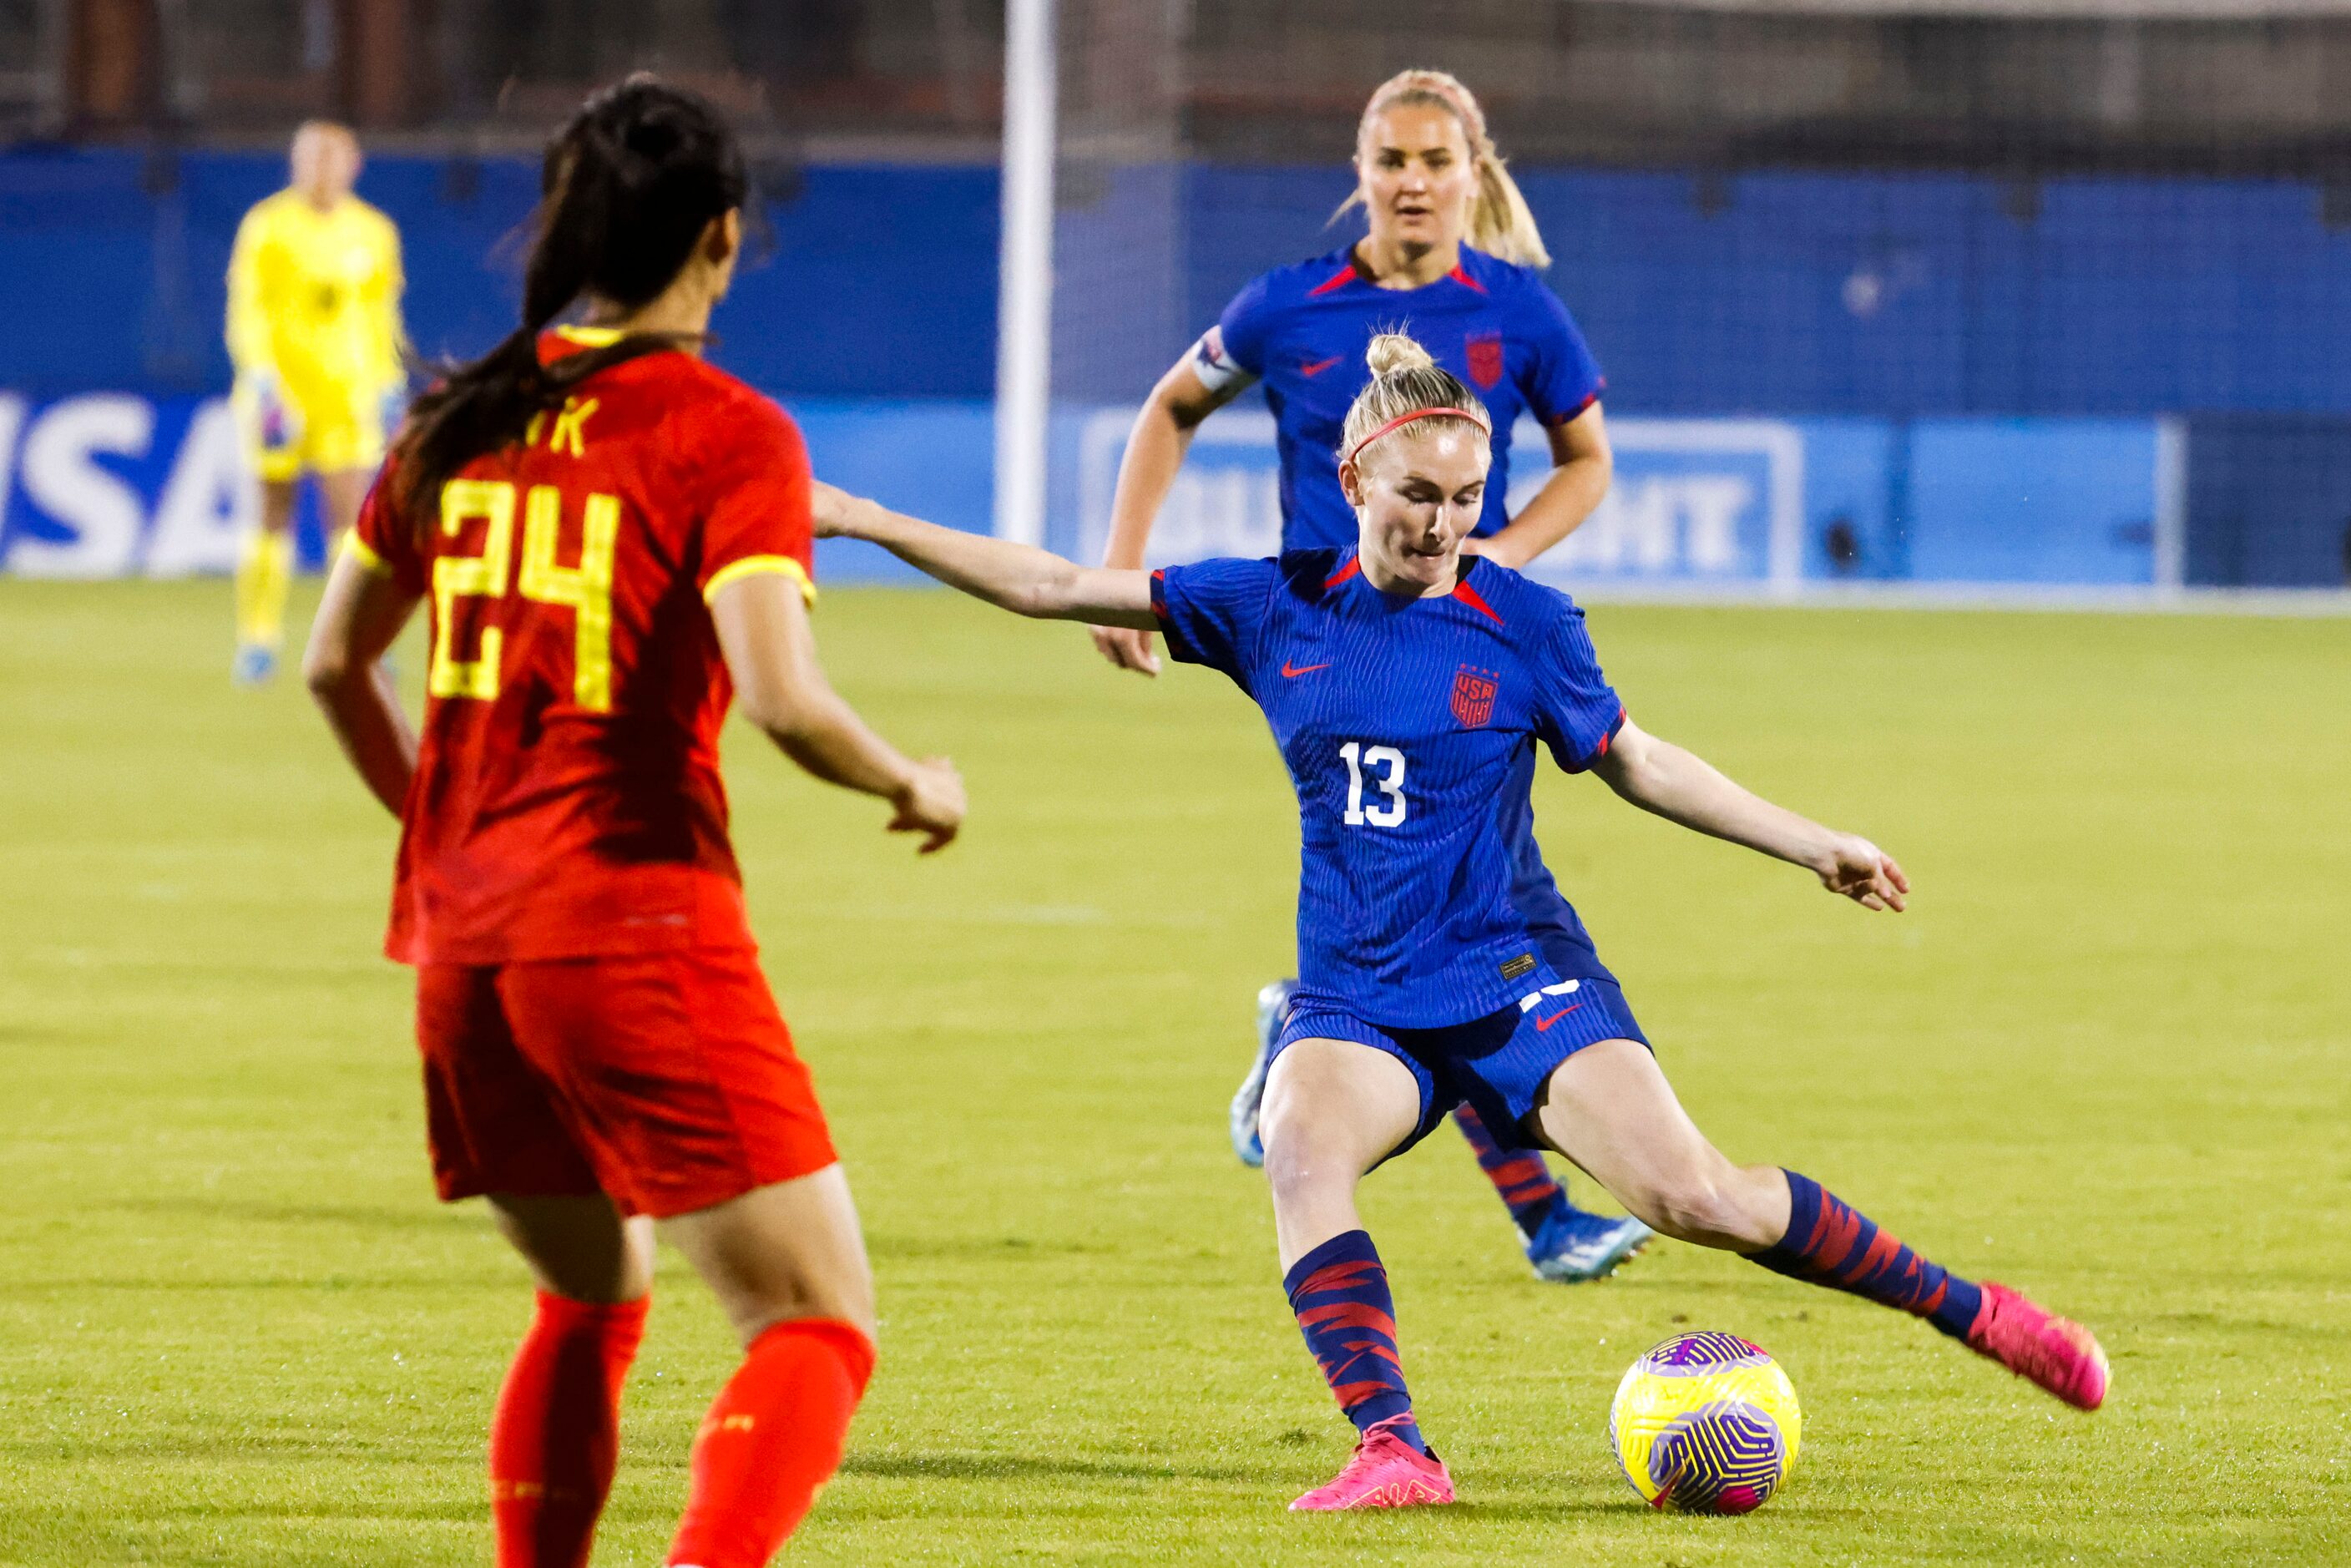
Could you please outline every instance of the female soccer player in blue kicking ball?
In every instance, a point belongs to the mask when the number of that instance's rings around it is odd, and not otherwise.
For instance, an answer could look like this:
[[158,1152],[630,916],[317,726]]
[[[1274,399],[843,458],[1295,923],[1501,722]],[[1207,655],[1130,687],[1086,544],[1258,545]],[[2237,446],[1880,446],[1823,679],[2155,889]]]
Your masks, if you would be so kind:
[[1425,1136],[1455,1103],[1472,1103],[1499,1139],[1564,1154],[1659,1232],[1909,1311],[2074,1406],[2095,1409],[2108,1385],[2105,1357],[2091,1333],[1998,1283],[1969,1281],[1925,1260],[1807,1177],[1772,1166],[1736,1166],[1697,1130],[1668,1085],[1619,986],[1540,860],[1529,799],[1539,745],[1570,773],[1589,770],[1643,810],[1811,870],[1826,888],[1876,911],[1901,911],[1909,885],[1898,864],[1864,838],[1832,831],[1751,794],[1687,751],[1638,730],[1603,676],[1579,610],[1568,597],[1460,550],[1483,501],[1489,424],[1482,403],[1406,336],[1385,335],[1370,345],[1371,381],[1345,420],[1339,478],[1360,519],[1354,548],[1295,551],[1270,560],[1215,560],[1159,572],[1081,568],[1042,551],[920,523],[819,486],[818,531],[872,539],[948,584],[1026,615],[1162,630],[1174,657],[1222,670],[1261,706],[1289,766],[1301,811],[1301,985],[1269,1074],[1264,1135],[1286,1290],[1310,1347],[1362,1439],[1343,1472],[1291,1506],[1314,1511],[1450,1502],[1452,1481],[1417,1428],[1404,1379],[1386,1274],[1354,1206],[1361,1176]]
[[[1465,548],[1516,569],[1551,547],[1583,522],[1607,490],[1612,463],[1600,402],[1602,374],[1566,308],[1539,277],[1550,259],[1534,220],[1489,134],[1482,109],[1466,86],[1443,71],[1405,70],[1374,89],[1360,121],[1354,171],[1368,232],[1361,242],[1256,278],[1230,302],[1218,323],[1162,378],[1136,421],[1119,468],[1105,565],[1142,568],[1152,527],[1199,423],[1259,382],[1279,431],[1283,549],[1352,548],[1358,526],[1336,476],[1341,429],[1365,381],[1364,349],[1374,335],[1403,321],[1441,364],[1479,387],[1490,406],[1492,475]],[[1539,1154],[1504,1148],[1467,1104],[1454,1117],[1520,1230],[1529,1260],[1541,1277],[1572,1283],[1608,1274],[1651,1234],[1637,1218],[1597,1216],[1573,1207]],[[1247,1164],[1261,1163],[1260,1109],[1267,1071],[1294,998],[1295,982],[1280,979],[1259,994],[1258,1051],[1231,1106],[1235,1150]],[[1546,427],[1552,471],[1514,518],[1506,511],[1510,430],[1523,409]],[[1159,667],[1150,630],[1098,625],[1094,642],[1115,664],[1151,674]]]

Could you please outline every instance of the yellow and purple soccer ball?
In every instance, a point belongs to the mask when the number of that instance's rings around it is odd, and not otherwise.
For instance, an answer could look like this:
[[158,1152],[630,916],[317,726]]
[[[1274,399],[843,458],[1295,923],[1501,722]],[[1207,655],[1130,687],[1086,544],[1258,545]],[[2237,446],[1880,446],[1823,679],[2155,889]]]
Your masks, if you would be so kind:
[[1778,1364],[1761,1347],[1728,1332],[1704,1331],[1676,1335],[1650,1348],[1625,1375],[1612,1404],[1609,1430],[1612,1447],[1626,1479],[1650,1506],[1700,1513],[1741,1514],[1760,1507],[1784,1481],[1797,1458],[1801,1438],[1801,1410],[1792,1385]]

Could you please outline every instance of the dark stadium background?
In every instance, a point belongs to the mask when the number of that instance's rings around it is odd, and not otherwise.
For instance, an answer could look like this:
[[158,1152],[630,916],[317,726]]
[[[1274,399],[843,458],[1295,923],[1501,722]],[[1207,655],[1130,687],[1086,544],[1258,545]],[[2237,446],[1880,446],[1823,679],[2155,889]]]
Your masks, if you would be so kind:
[[[2344,582],[2351,505],[2351,18],[2242,4],[1858,5],[1826,0],[1726,6],[1548,0],[1425,6],[1095,0],[1062,7],[1061,241],[1068,299],[1055,345],[1056,396],[1130,402],[1247,277],[1332,245],[1352,119],[1368,86],[1402,63],[1442,62],[1477,84],[1559,257],[1552,274],[1608,368],[1612,413],[1884,420],[1896,450],[1855,541],[1808,540],[1822,570],[1867,578],[1912,574],[1902,508],[1938,482],[1912,421],[2169,417],[2187,435],[2186,583],[2318,588]],[[409,252],[411,326],[426,350],[467,352],[498,331],[513,288],[507,240],[529,206],[536,137],[590,83],[648,64],[707,90],[738,115],[758,142],[774,248],[723,321],[725,361],[783,400],[949,400],[980,422],[994,384],[1002,5],[977,0],[799,0],[653,7],[593,0],[458,5],[445,0],[9,0],[0,5],[0,259],[10,287],[0,389],[36,400],[106,388],[162,398],[224,388],[220,279],[236,216],[277,183],[285,133],[304,114],[349,117],[371,140],[364,193],[400,222]],[[931,504],[981,527],[985,502]]]

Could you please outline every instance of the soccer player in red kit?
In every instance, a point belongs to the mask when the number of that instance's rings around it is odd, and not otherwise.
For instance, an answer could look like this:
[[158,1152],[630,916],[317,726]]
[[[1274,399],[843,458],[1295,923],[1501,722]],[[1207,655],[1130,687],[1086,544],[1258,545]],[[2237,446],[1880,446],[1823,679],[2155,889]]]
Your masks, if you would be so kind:
[[[309,684],[355,768],[402,824],[388,952],[415,967],[432,1163],[444,1198],[483,1197],[538,1280],[537,1311],[498,1396],[488,1448],[498,1568],[584,1565],[616,1461],[619,1396],[645,1318],[655,1223],[711,1285],[747,1350],[695,1439],[687,1506],[667,1563],[685,1568],[756,1568],[774,1554],[834,1469],[874,1359],[872,1281],[852,1200],[810,1082],[759,969],[728,836],[716,741],[731,698],[799,764],[821,779],[885,799],[927,852],[953,839],[965,809],[960,780],[944,760],[911,762],[868,729],[828,685],[810,638],[810,476],[798,430],[778,407],[699,358],[711,311],[732,280],[747,183],[738,144],[706,104],[642,77],[591,98],[549,145],[519,330],[419,399],[330,580],[305,664]],[[428,595],[433,635],[422,737],[411,731],[378,659]],[[579,303],[586,327],[552,325]]]

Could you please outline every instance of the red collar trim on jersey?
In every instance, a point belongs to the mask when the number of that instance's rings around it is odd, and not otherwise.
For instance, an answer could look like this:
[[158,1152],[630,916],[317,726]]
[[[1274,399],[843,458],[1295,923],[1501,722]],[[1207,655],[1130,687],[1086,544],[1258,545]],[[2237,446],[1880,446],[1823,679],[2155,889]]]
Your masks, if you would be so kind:
[[[1476,558],[1464,558],[1457,569],[1460,573],[1449,596],[1488,617],[1499,625],[1505,624],[1503,618],[1468,583],[1467,575],[1477,564]],[[1325,591],[1340,587],[1359,575],[1362,570],[1361,556],[1349,558],[1347,562],[1323,582]]]
[[1309,298],[1318,297],[1334,291],[1355,278],[1358,275],[1356,267],[1351,258],[1350,264],[1330,278],[1309,291]]
[[[1499,625],[1505,624],[1503,620],[1468,583],[1464,576],[1457,580],[1451,597],[1485,615]],[[1466,571],[1469,563],[1464,562],[1461,570]]]
[[[1360,280],[1376,287],[1378,280],[1364,264],[1359,256],[1350,249],[1347,266],[1309,291],[1307,298],[1319,297],[1340,289],[1350,282]],[[1489,292],[1485,285],[1468,274],[1464,264],[1457,264],[1445,277],[1481,294]]]
[[1450,407],[1426,407],[1409,412],[1387,422],[1355,444],[1346,455],[1345,461],[1353,462],[1364,449],[1379,439],[1413,422],[1432,417],[1448,417],[1465,420],[1474,424],[1490,438],[1491,429],[1488,422],[1472,410]]
[[1378,278],[1364,263],[1355,248],[1352,246],[1348,249],[1346,265],[1341,271],[1309,291],[1308,298],[1313,298],[1335,291],[1352,281],[1360,281],[1373,287],[1378,287]]

